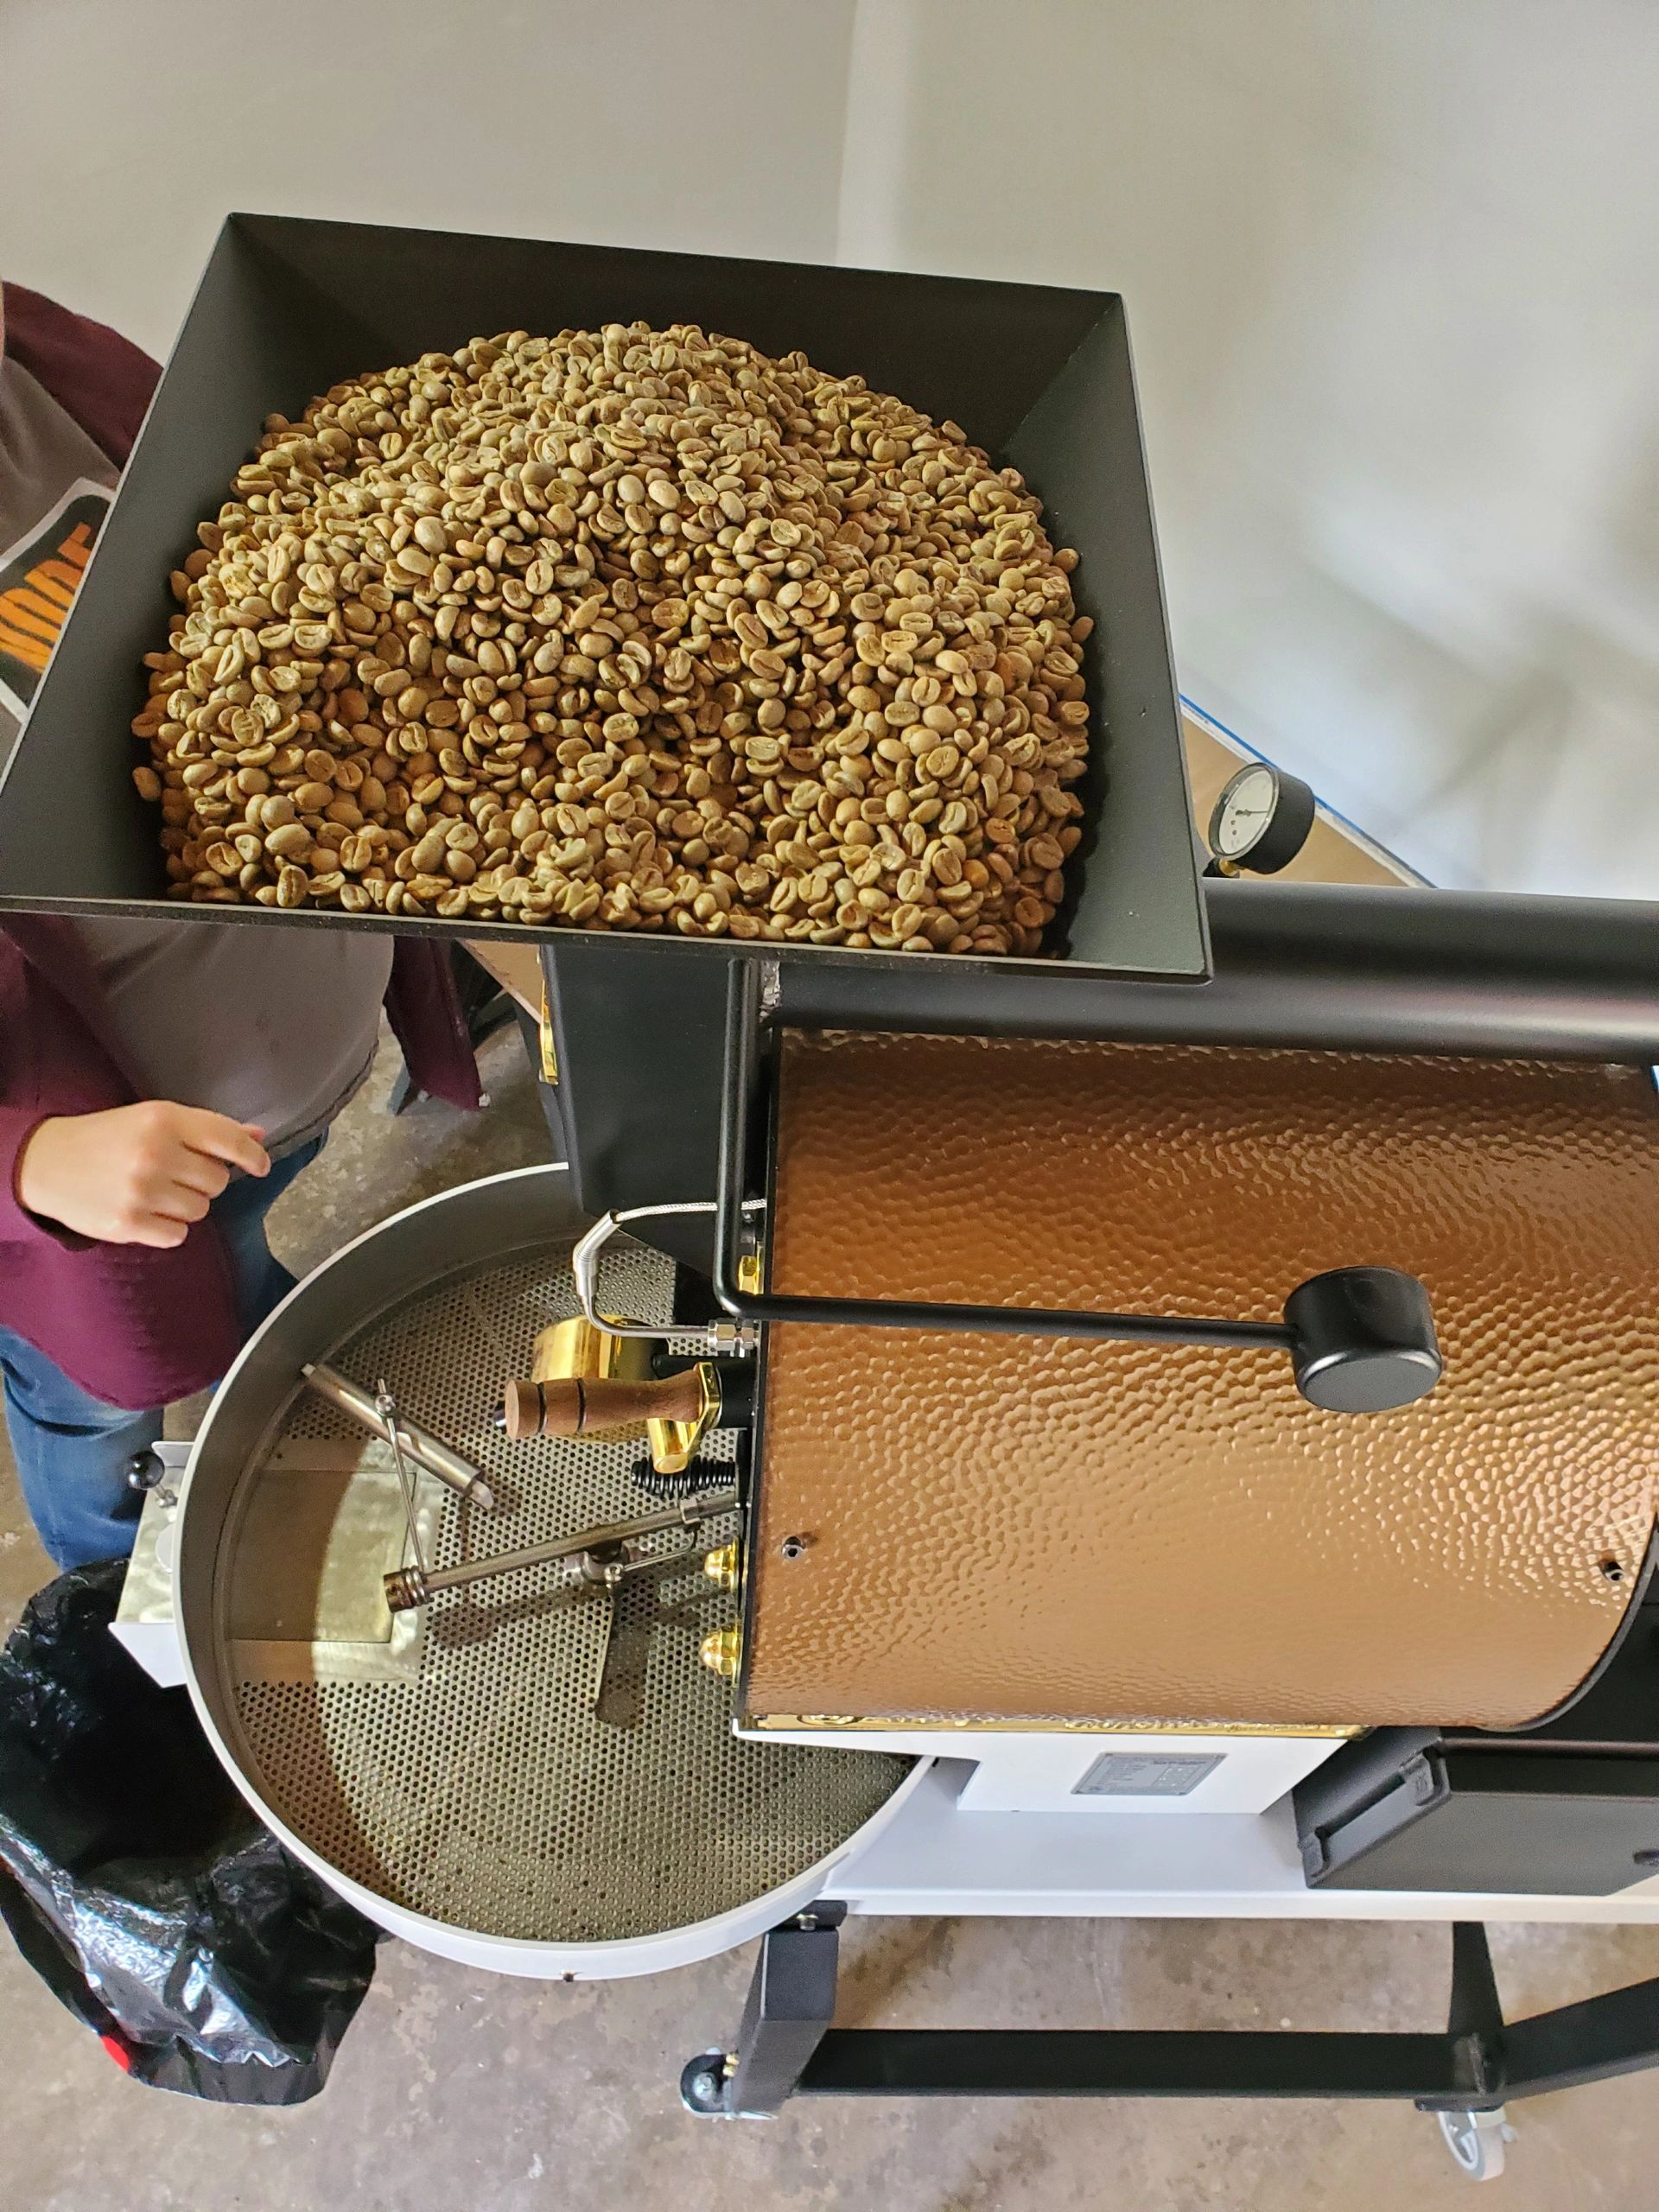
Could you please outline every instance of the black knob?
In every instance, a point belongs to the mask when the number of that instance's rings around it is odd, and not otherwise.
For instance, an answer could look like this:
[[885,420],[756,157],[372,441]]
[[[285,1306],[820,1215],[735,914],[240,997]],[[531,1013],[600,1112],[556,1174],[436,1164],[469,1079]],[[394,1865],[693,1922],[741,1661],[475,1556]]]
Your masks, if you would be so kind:
[[1298,1389],[1309,1402],[1323,1409],[1348,1413],[1375,1413],[1408,1406],[1433,1389],[1443,1371],[1427,1292],[1416,1278],[1396,1269],[1357,1266],[1329,1271],[1303,1283],[1285,1303],[1285,1319],[1293,1334],[1292,1353]]
[[1632,1855],[1632,1863],[1637,1866],[1648,1871],[1659,1866],[1659,1847],[1638,1848]]
[[125,1480],[129,1489],[142,1493],[156,1489],[166,1477],[167,1468],[158,1451],[151,1446],[132,1455],[126,1464]]

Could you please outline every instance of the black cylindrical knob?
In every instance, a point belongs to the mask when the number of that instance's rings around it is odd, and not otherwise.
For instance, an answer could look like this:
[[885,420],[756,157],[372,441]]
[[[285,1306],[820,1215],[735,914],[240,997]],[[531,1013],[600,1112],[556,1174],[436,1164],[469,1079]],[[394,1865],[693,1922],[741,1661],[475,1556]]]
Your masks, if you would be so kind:
[[1323,1409],[1347,1413],[1375,1413],[1408,1406],[1433,1390],[1443,1370],[1428,1294],[1417,1278],[1398,1270],[1370,1266],[1330,1270],[1303,1283],[1287,1300],[1284,1317],[1293,1336],[1292,1355],[1298,1389],[1309,1402]]

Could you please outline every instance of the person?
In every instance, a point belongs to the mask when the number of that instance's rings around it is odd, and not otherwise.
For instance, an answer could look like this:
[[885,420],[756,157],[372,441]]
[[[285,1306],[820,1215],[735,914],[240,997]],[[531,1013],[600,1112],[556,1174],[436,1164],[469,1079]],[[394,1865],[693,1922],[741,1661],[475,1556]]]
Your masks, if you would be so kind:
[[[142,1501],[126,1482],[129,1462],[160,1436],[165,1405],[213,1383],[294,1280],[269,1249],[264,1219],[274,1200],[316,1156],[332,1122],[369,1072],[383,1001],[419,1088],[464,1109],[480,1104],[476,1065],[447,957],[432,944],[361,930],[0,915],[0,1385],[24,1500],[46,1549],[61,1569],[129,1551]],[[10,753],[160,372],[128,340],[16,285],[3,285],[0,303],[0,766]]]

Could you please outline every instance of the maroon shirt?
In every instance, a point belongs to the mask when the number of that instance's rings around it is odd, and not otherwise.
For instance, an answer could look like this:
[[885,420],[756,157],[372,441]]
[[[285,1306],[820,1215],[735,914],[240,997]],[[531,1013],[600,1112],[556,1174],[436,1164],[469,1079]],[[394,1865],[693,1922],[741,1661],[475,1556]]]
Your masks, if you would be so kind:
[[[97,976],[71,927],[52,918],[14,916],[0,922],[0,1323],[49,1356],[72,1379],[105,1402],[133,1409],[162,1405],[206,1387],[225,1371],[240,1344],[228,1257],[211,1219],[193,1226],[181,1246],[167,1250],[90,1241],[28,1212],[17,1198],[17,1169],[24,1146],[42,1120],[134,1103],[144,1093],[116,1045]],[[4,287],[5,346],[118,466],[125,463],[159,370],[123,338],[17,287]],[[476,1067],[445,950],[428,941],[402,938],[397,947],[385,1007],[416,1081],[424,1091],[467,1109],[481,1103]]]

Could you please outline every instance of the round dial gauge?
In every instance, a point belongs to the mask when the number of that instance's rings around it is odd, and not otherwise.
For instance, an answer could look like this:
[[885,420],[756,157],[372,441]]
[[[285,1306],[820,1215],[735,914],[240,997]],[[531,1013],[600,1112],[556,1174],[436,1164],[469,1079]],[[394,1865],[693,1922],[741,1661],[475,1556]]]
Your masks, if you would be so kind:
[[1243,868],[1255,874],[1272,874],[1284,868],[1300,851],[1315,819],[1315,800],[1310,787],[1265,761],[1251,761],[1241,768],[1221,791],[1210,822],[1209,836],[1211,850],[1228,872]]
[[1273,770],[1265,764],[1251,764],[1233,779],[1226,787],[1217,807],[1211,835],[1212,848],[1220,857],[1237,860],[1249,850],[1271,821],[1277,796],[1276,780]]

